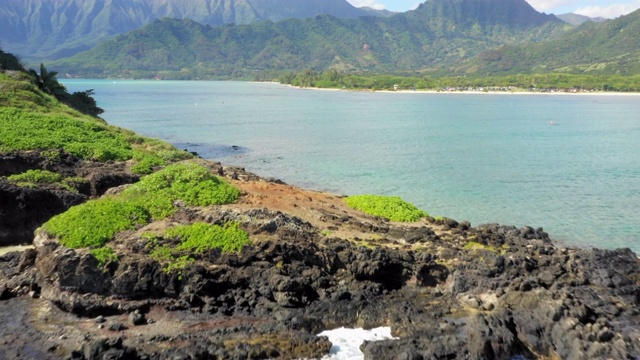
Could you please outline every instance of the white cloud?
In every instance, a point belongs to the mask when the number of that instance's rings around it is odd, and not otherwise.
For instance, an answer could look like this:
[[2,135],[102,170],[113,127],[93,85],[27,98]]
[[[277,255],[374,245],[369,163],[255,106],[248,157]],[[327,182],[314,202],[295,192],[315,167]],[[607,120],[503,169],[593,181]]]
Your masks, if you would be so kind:
[[528,0],[528,3],[538,11],[543,12],[554,9],[564,7],[569,7],[575,5],[580,0]]
[[630,3],[624,4],[613,4],[605,6],[591,6],[581,7],[576,10],[575,13],[592,17],[615,18],[622,15],[625,15],[636,10],[640,7],[640,0],[637,0]]
[[348,0],[348,2],[357,7],[364,7],[364,6],[379,10],[381,10],[385,8],[386,7],[375,0]]

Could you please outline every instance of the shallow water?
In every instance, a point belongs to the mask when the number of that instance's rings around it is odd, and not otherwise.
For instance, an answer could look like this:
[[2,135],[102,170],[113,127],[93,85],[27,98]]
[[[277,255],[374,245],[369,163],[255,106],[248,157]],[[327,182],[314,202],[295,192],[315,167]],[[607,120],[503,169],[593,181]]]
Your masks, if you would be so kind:
[[24,251],[27,249],[34,248],[33,246],[29,245],[22,245],[20,246],[16,246],[0,247],[0,256],[11,252],[19,252]]
[[474,224],[496,222],[504,224],[542,226],[556,240],[575,245],[607,248],[628,247],[640,252],[640,115],[640,97],[595,95],[564,96],[532,95],[408,94],[302,90],[268,83],[81,80],[65,80],[64,84],[72,91],[95,89],[98,102],[107,112],[102,116],[110,123],[165,140],[226,164],[238,165],[265,177],[274,176],[294,185],[346,194],[369,193],[400,196],[434,215],[469,220]]

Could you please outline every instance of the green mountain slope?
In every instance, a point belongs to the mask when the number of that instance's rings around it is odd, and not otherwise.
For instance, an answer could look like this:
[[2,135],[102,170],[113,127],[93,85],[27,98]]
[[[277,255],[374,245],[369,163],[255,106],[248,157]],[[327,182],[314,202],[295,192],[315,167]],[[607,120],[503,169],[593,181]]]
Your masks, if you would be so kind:
[[481,74],[520,73],[558,71],[556,72],[604,74],[636,74],[640,72],[640,9],[626,16],[600,23],[587,22],[556,40],[523,46],[504,46],[484,52],[463,67],[466,71]]
[[99,45],[91,50],[54,64],[62,72],[88,76],[117,76],[179,78],[208,78],[224,76],[237,77],[265,70],[298,70],[306,68],[324,69],[330,67],[353,70],[367,70],[380,72],[406,70],[441,69],[471,57],[489,48],[505,43],[516,43],[558,36],[564,32],[565,23],[552,16],[538,13],[523,0],[432,0],[423,4],[416,10],[386,18],[365,17],[348,20],[323,15],[310,19],[292,19],[275,23],[267,21],[249,25],[228,25],[213,28],[188,20],[163,19]]
[[575,25],[580,25],[586,22],[602,22],[607,20],[606,18],[600,17],[593,18],[586,16],[578,14],[572,13],[564,13],[566,14],[554,15],[564,21],[570,24]]
[[360,16],[386,16],[386,13],[353,7],[345,0],[150,0],[4,0],[0,2],[0,41],[6,50],[19,54],[27,60],[34,59],[42,60],[67,57],[87,49],[111,36],[131,31],[162,17],[187,18],[209,25],[220,25],[228,23],[246,24],[264,20],[276,21],[288,18],[299,18],[312,17],[318,14],[329,14],[343,18],[354,18]]

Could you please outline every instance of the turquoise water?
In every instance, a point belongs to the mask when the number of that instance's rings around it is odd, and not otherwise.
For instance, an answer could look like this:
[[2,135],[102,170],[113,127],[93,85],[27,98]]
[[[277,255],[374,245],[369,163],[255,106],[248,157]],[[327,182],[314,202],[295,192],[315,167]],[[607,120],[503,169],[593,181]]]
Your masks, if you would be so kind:
[[371,193],[401,196],[434,215],[468,220],[475,224],[495,222],[504,224],[542,226],[553,239],[573,245],[607,248],[628,247],[640,253],[640,97],[595,95],[567,96],[531,95],[411,94],[302,90],[269,83],[78,80],[64,80],[70,91],[95,89],[98,102],[106,111],[103,117],[110,123],[165,140],[226,164],[241,166],[260,175],[277,177],[291,184],[343,194]]

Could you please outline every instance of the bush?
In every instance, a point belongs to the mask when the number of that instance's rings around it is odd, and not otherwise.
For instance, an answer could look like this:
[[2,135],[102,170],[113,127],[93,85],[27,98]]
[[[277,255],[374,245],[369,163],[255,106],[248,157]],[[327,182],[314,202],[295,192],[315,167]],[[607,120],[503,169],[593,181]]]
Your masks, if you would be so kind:
[[112,248],[106,246],[99,248],[90,250],[90,254],[92,254],[98,261],[100,266],[107,266],[112,263],[116,263],[118,260],[118,256],[114,253]]
[[35,113],[13,108],[0,108],[0,152],[7,152],[15,150],[39,150],[62,149],[83,159],[91,159],[99,161],[123,161],[132,158],[132,150],[130,145],[122,134],[110,130],[107,126],[93,122],[76,119],[62,115]]
[[235,202],[239,196],[239,191],[232,186],[214,176],[207,167],[193,163],[171,165],[153,174],[143,177],[141,181],[129,187],[122,194],[90,201],[84,204],[73,207],[66,212],[50,219],[43,227],[51,234],[58,237],[63,245],[71,248],[92,247],[100,247],[113,238],[117,232],[135,228],[136,226],[148,223],[151,219],[163,219],[173,214],[177,210],[173,202],[180,200],[191,206],[205,206]]
[[347,204],[354,209],[359,210],[371,215],[383,217],[395,222],[415,222],[429,214],[417,208],[413,205],[403,200],[399,197],[393,197],[373,195],[358,195],[345,198]]
[[214,249],[219,249],[223,252],[236,252],[242,249],[243,246],[250,244],[249,238],[246,232],[240,228],[238,223],[234,222],[228,222],[223,227],[204,223],[196,223],[188,225],[171,228],[165,232],[165,236],[180,239],[180,245],[176,248],[179,250],[198,253],[202,253]]
[[88,202],[71,208],[66,212],[52,218],[43,225],[44,229],[58,238],[63,245],[70,248],[101,247],[115,236],[117,232],[132,229],[139,225],[148,223],[150,216],[148,210],[136,203],[126,202],[116,198],[107,197]]
[[174,201],[179,200],[184,201],[187,205],[198,206],[204,206],[226,204],[235,202],[239,196],[239,191],[235,188],[212,174],[208,168],[194,163],[182,163],[168,166],[160,171],[146,176],[123,192],[122,196],[145,207],[156,220],[172,215],[175,211]]
[[9,176],[7,179],[13,182],[20,183],[43,184],[51,184],[60,183],[63,179],[62,175],[50,171],[44,170],[29,170],[23,173]]

